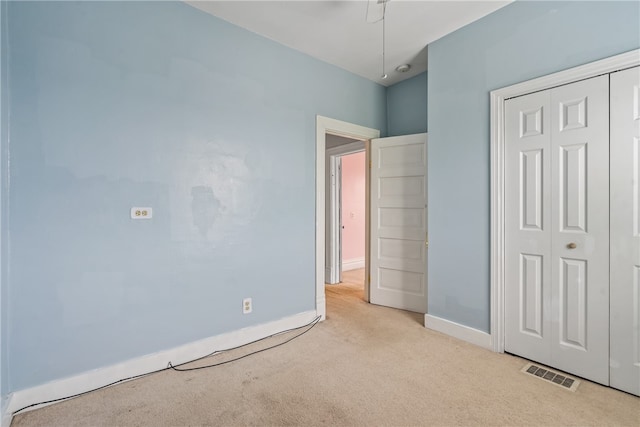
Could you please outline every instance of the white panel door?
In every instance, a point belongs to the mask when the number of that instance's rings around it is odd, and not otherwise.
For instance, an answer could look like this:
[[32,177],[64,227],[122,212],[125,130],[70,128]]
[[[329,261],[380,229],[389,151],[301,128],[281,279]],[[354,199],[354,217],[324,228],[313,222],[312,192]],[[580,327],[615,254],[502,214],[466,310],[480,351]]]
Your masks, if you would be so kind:
[[427,310],[427,289],[426,284],[427,250],[426,242],[427,234],[427,134],[418,134],[405,136],[375,139],[371,140],[371,232],[370,303],[423,313]]
[[611,304],[610,380],[611,386],[640,396],[640,66],[631,69],[611,74],[611,146],[610,150],[612,167],[611,172]]
[[551,365],[551,325],[550,308],[551,260],[550,179],[550,93],[545,91],[509,100],[505,104],[505,122],[506,150],[505,154],[506,174],[505,190],[506,204],[505,220],[506,224],[505,259],[506,273],[505,302],[505,350],[545,364]]
[[604,384],[608,384],[609,312],[609,205],[608,88],[608,75],[508,100],[505,104],[506,167],[506,227],[505,246],[506,276],[505,299],[505,350]]
[[606,75],[551,89],[551,202],[552,250],[551,269],[552,283],[551,292],[552,304],[551,308],[553,367],[608,385],[609,381],[609,77]]

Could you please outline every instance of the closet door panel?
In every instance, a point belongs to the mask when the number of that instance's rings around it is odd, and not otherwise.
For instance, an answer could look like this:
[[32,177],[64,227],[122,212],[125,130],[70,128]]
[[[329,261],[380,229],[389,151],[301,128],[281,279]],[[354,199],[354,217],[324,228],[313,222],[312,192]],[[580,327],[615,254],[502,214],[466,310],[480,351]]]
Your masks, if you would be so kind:
[[505,350],[545,364],[551,364],[550,265],[551,246],[550,237],[550,122],[549,113],[550,91],[544,91],[505,101],[506,162],[505,199],[506,242],[505,253],[506,260],[505,313]]
[[551,89],[551,273],[551,326],[553,367],[608,385],[609,381],[609,104],[609,77],[605,75]]
[[611,186],[611,323],[610,328],[611,386],[640,396],[640,66],[626,70],[611,74]]

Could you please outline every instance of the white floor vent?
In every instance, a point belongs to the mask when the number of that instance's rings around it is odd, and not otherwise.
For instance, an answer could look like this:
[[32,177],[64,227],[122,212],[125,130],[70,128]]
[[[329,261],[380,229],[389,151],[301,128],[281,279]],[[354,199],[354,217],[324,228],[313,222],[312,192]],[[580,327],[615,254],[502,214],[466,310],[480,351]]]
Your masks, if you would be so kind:
[[566,389],[575,392],[580,382],[576,379],[565,374],[543,367],[530,363],[528,363],[520,370],[525,373],[554,384]]

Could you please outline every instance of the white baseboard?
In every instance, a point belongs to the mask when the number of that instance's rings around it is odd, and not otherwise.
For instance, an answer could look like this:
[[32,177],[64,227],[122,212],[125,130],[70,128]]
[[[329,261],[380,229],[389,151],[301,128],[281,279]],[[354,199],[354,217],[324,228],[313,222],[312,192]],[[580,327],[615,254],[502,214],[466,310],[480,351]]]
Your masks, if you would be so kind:
[[425,314],[425,327],[484,348],[492,351],[491,335],[485,332],[456,323],[451,321],[427,314]]
[[[214,350],[231,348],[263,338],[284,330],[302,326],[316,318],[316,311],[308,311],[278,320],[211,337],[171,349],[129,360],[118,364],[89,371],[70,377],[54,381],[30,388],[17,391],[9,395],[7,404],[2,417],[2,427],[9,426],[11,422],[12,413],[21,408],[36,403],[61,398],[91,390],[121,379],[168,367],[168,361],[175,365],[186,362],[210,353]],[[42,406],[25,409],[32,410]]]
[[323,293],[317,296],[316,301],[316,316],[319,316],[321,321],[327,320],[326,319],[326,299],[324,291]]
[[365,266],[365,258],[363,257],[361,258],[357,258],[348,260],[344,260],[342,263],[342,271],[347,271],[364,268]]

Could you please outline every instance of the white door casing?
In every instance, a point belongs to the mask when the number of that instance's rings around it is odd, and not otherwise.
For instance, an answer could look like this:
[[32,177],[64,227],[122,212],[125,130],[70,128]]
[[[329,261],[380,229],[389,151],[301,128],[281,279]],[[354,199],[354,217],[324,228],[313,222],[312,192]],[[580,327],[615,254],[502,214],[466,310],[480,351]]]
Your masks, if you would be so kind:
[[326,251],[327,255],[326,262],[326,267],[325,282],[329,284],[335,284],[341,281],[342,262],[341,245],[342,238],[341,227],[341,157],[336,155],[329,155],[329,149],[327,158],[328,170],[327,218],[327,244]]
[[608,385],[609,258],[608,157],[608,76],[602,76],[509,100],[505,104],[506,165],[505,256],[505,350]]
[[[327,133],[365,141],[365,148],[368,152],[367,140],[379,137],[380,133],[378,130],[318,115],[316,119],[316,220],[315,245],[316,249],[315,268],[315,275],[316,313],[323,321],[326,317],[325,276],[325,247],[326,243],[325,232],[326,201],[325,197],[326,189],[326,137]],[[368,211],[369,203],[367,190],[366,204],[367,210],[365,217],[365,224],[369,223],[369,216]],[[365,281],[365,299],[368,299],[369,292],[368,288],[369,284]],[[368,271],[369,265],[368,256],[365,256],[365,267]],[[366,248],[370,247],[368,233],[365,239]]]
[[640,396],[640,66],[611,74],[610,98],[611,118],[610,153],[611,164],[616,166],[611,168],[611,268],[610,277],[611,282],[610,367],[610,380],[611,386]]
[[375,139],[371,140],[371,180],[370,293],[370,301],[375,304],[424,313],[427,308],[427,173],[427,134],[417,134],[390,138]]

